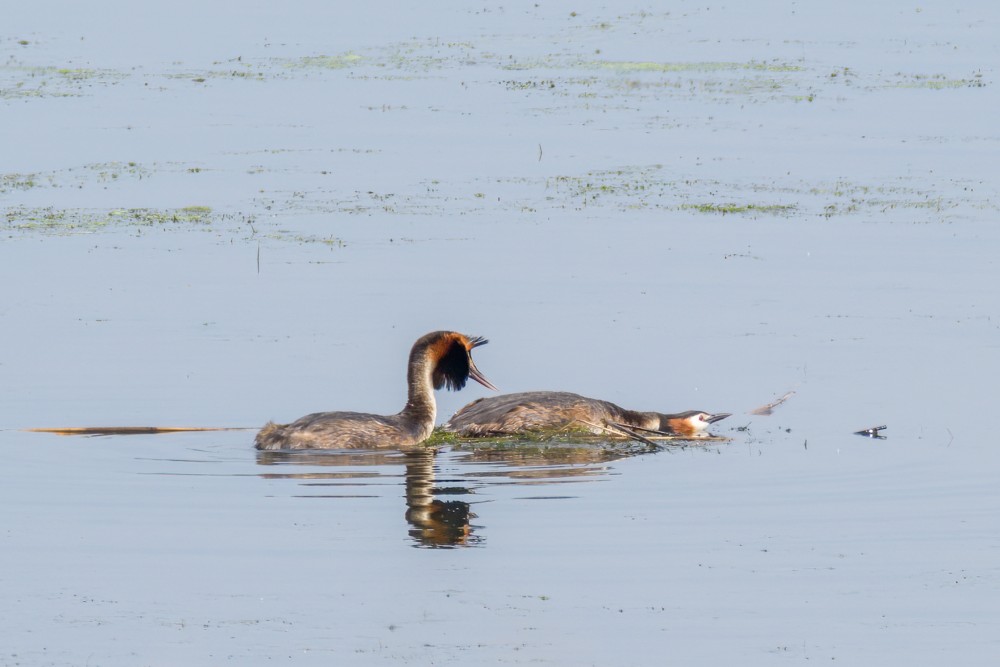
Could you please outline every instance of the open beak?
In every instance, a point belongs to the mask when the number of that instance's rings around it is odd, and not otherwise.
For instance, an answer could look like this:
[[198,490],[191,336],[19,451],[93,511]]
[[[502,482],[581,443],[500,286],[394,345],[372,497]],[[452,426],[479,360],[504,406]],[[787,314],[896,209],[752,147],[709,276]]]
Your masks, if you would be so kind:
[[469,376],[474,380],[485,387],[486,387],[495,391],[500,391],[478,370],[470,356],[469,361]]
[[704,420],[711,424],[726,418],[727,417],[731,416],[731,413],[720,413],[716,414],[710,415]]

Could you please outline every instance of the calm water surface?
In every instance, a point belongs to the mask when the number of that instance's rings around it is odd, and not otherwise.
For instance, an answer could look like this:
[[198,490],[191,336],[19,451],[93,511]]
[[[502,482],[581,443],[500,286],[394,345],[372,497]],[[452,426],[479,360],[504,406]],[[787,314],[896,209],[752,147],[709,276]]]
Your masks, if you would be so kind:
[[[997,131],[997,8],[983,1],[922,8],[895,2],[820,8],[761,2],[745,9],[701,4],[462,5],[385,9],[245,4],[236,12],[183,3],[147,8],[119,2],[85,13],[77,4],[13,6],[0,29],[0,233],[0,406],[0,579],[4,665],[269,664],[785,664],[835,660],[852,664],[993,664],[1000,653],[1000,452],[993,422],[1000,351]],[[732,411],[714,430],[728,440],[662,450],[595,444],[447,445],[419,456],[390,452],[257,453],[252,428],[327,408],[395,413],[403,403],[408,348],[423,332],[446,328],[491,338],[476,364],[501,390],[568,389],[638,409]],[[246,430],[121,437],[61,437],[22,428],[81,425],[226,426]],[[439,421],[486,390],[439,394]],[[796,393],[769,417],[749,413],[788,391]],[[884,441],[852,435],[856,429],[887,424]]]

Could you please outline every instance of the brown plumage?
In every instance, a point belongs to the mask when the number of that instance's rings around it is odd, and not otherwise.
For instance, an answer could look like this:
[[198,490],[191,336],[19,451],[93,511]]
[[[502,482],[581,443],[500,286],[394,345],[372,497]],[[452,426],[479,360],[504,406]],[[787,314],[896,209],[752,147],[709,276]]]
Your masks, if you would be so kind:
[[456,332],[438,331],[423,336],[414,344],[409,357],[407,377],[408,401],[399,413],[387,416],[353,412],[326,412],[307,415],[290,424],[280,425],[269,421],[255,437],[255,447],[260,450],[303,449],[402,448],[419,444],[432,433],[436,417],[436,405],[433,390],[445,387],[454,391],[463,388],[470,377],[487,388],[497,390],[477,369],[471,357],[471,350],[489,341],[480,337],[469,337]]
[[443,427],[447,430],[467,437],[517,434],[571,428],[586,430],[603,435],[618,425],[654,431],[669,435],[688,436],[702,435],[708,425],[727,417],[729,413],[714,414],[698,411],[668,414],[627,410],[613,403],[566,392],[538,391],[502,395],[477,400],[460,409]]

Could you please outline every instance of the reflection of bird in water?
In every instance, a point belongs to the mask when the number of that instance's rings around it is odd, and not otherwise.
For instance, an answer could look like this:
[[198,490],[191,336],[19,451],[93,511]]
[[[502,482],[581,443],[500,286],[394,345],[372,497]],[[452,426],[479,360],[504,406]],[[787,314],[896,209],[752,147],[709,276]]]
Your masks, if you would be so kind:
[[[442,501],[434,498],[435,487],[434,450],[406,452],[406,496],[407,510],[404,517],[412,527],[409,533],[420,546],[440,547],[445,546],[468,545],[472,531],[470,522],[476,515],[470,511],[469,503],[462,501]],[[468,489],[459,489],[464,493],[468,493]]]
[[487,343],[485,339],[447,331],[438,331],[426,335],[417,340],[411,351],[408,366],[408,401],[400,413],[388,416],[351,412],[329,412],[309,414],[290,424],[281,425],[270,422],[263,427],[254,440],[256,448],[263,450],[320,448],[331,449],[406,447],[420,443],[431,434],[436,418],[436,404],[433,391],[444,386],[455,391],[464,387],[469,377],[491,389],[497,390],[477,369],[471,357],[471,349]]
[[[304,486],[327,490],[345,485],[354,488],[370,484],[384,487],[386,478],[399,476],[381,474],[375,470],[380,467],[405,465],[406,520],[410,527],[409,534],[418,546],[438,547],[465,546],[482,541],[474,535],[470,521],[477,516],[470,511],[469,503],[457,500],[442,501],[435,498],[435,494],[471,494],[470,489],[463,487],[437,488],[435,481],[435,458],[438,452],[429,448],[420,448],[403,452],[394,450],[308,451],[263,451],[256,453],[259,466],[279,467],[279,471],[263,473],[259,477],[271,480],[296,480]],[[307,465],[306,472],[287,472],[287,466],[294,466],[293,471]],[[344,497],[325,493],[320,496],[310,494],[310,497]]]
[[695,437],[704,435],[709,425],[731,415],[727,413],[712,414],[701,411],[693,411],[671,414],[627,410],[607,401],[589,398],[567,392],[536,391],[502,395],[477,400],[460,409],[444,426],[446,430],[468,437],[518,434],[569,428],[583,429],[599,434],[619,431],[622,427],[676,436]]

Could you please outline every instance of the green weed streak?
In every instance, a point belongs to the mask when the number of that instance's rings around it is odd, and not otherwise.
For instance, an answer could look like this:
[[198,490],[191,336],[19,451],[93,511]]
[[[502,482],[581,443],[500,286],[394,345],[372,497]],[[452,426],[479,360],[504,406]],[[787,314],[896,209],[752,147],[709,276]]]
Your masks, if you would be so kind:
[[784,205],[774,204],[770,205],[752,204],[740,204],[730,203],[728,204],[683,204],[678,207],[682,210],[691,210],[702,213],[713,214],[737,214],[754,213],[777,214],[788,214],[793,212],[797,209],[797,205]]
[[343,248],[347,245],[342,239],[332,236],[324,237],[312,235],[293,234],[285,231],[276,231],[265,235],[263,237],[279,241],[303,244],[314,244],[325,245],[331,248]]
[[972,87],[983,87],[986,85],[980,80],[954,79],[928,79],[892,84],[886,87],[892,88],[905,89],[920,89],[941,90]]
[[202,206],[191,206],[174,209],[151,209],[145,208],[113,209],[105,211],[93,211],[77,209],[33,208],[20,207],[7,210],[3,217],[4,227],[9,230],[28,231],[38,231],[70,234],[94,232],[113,227],[146,227],[172,225],[190,225],[207,226],[212,223],[214,216],[210,207]]
[[29,190],[39,185],[39,174],[15,174],[6,174],[0,177],[0,193],[8,192],[14,190]]
[[284,67],[297,68],[342,69],[357,65],[364,60],[363,56],[352,52],[344,54],[331,56],[324,55],[316,56],[308,56],[284,63]]
[[753,61],[743,63],[737,62],[666,62],[612,61],[591,61],[579,64],[593,68],[606,69],[623,72],[707,72],[730,71],[796,72],[803,71],[803,67],[783,63],[777,64]]
[[141,179],[151,176],[153,171],[135,162],[109,162],[89,164],[78,167],[40,173],[11,173],[0,176],[0,193],[37,188],[82,187],[89,184],[92,178],[91,174],[96,175],[96,182],[105,182],[118,179],[122,176],[129,176]]
[[13,81],[0,90],[0,99],[38,98],[43,97],[76,97],[82,95],[83,84],[88,82],[109,83],[124,79],[129,75],[125,73],[107,69],[80,68],[26,65],[8,62],[0,65],[0,74],[8,74]]

